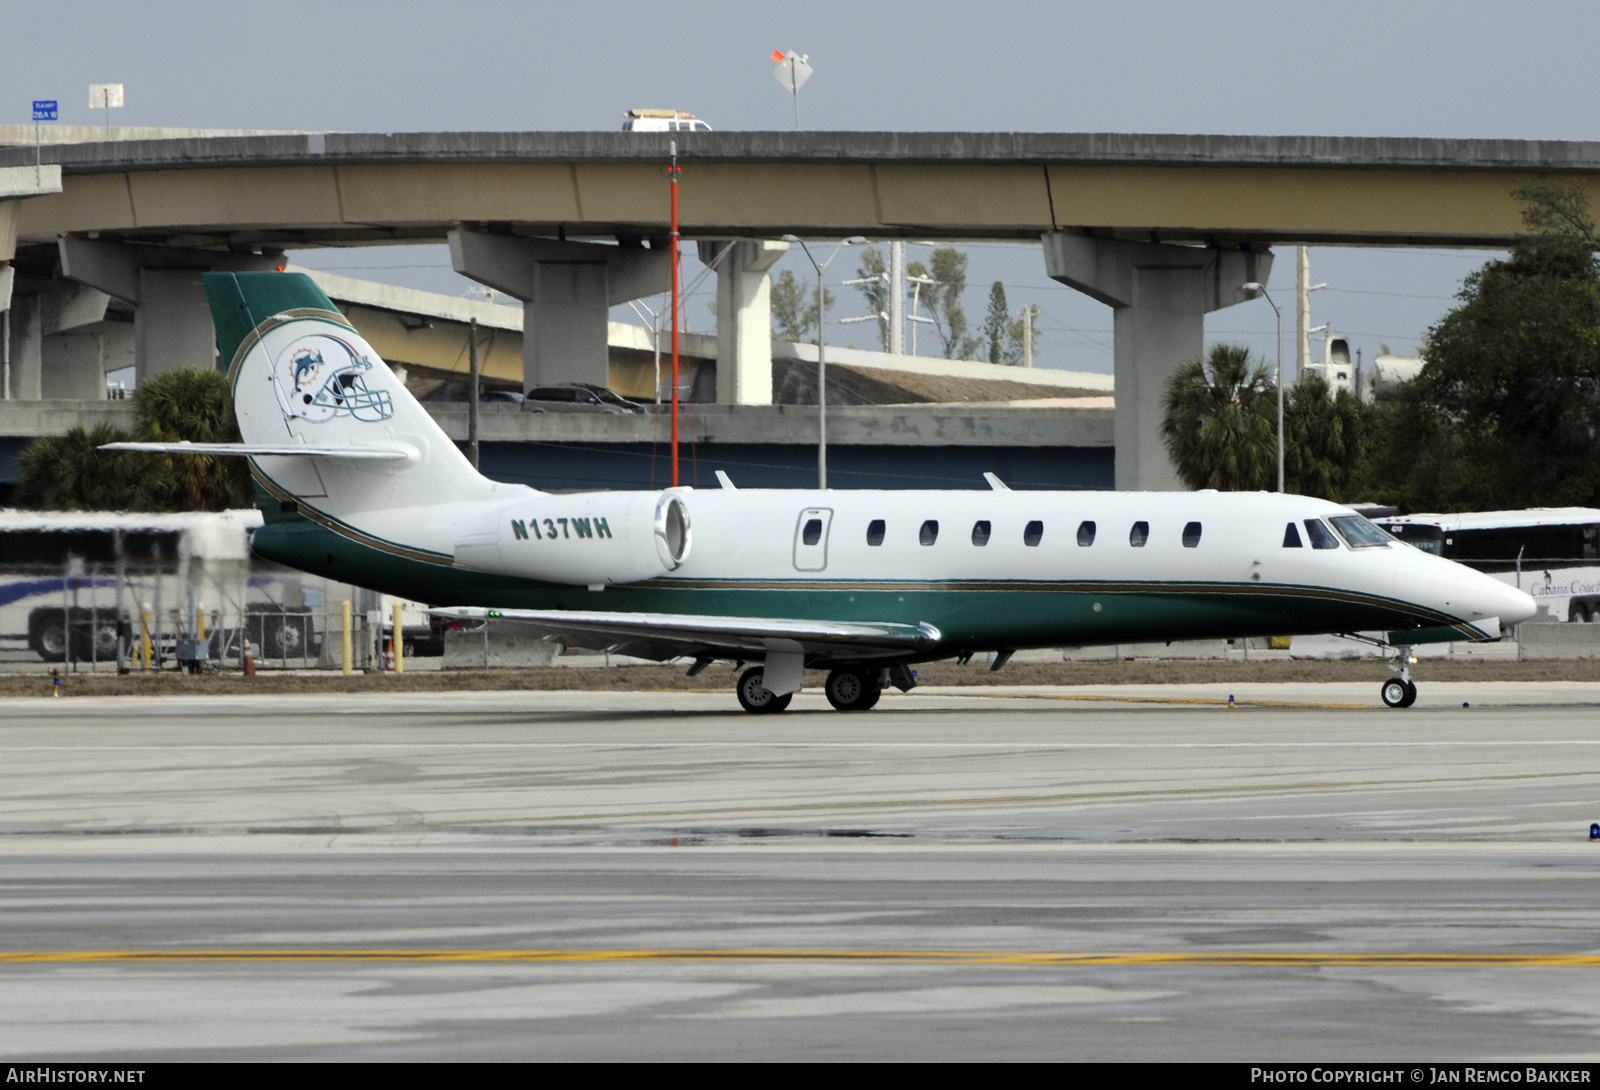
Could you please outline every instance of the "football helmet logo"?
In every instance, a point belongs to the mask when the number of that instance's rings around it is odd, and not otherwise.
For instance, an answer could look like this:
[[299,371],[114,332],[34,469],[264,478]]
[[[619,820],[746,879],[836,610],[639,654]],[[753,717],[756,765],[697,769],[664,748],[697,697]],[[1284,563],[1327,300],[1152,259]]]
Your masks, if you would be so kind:
[[387,390],[367,388],[364,375],[372,370],[372,363],[351,344],[342,338],[325,333],[318,333],[296,339],[281,353],[273,370],[273,385],[283,412],[287,417],[319,423],[343,416],[370,423],[390,419],[394,412],[392,398]]

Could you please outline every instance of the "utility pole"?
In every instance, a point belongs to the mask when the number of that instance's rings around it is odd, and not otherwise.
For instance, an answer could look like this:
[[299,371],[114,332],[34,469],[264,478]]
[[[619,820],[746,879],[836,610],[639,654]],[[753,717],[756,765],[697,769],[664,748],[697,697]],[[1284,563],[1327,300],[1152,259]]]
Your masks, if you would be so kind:
[[679,440],[680,365],[679,308],[680,297],[679,182],[680,168],[678,164],[676,140],[669,142],[670,162],[669,170],[670,186],[670,287],[672,392],[671,403],[671,478],[673,487],[680,487]]
[[472,465],[475,469],[479,467],[479,449],[478,428],[481,369],[478,336],[478,323],[475,317],[470,320],[469,333],[469,385],[468,434],[469,457]]
[[1297,293],[1296,328],[1297,332],[1297,347],[1295,381],[1302,379],[1310,362],[1310,316],[1309,297],[1310,291],[1308,247],[1302,245],[1296,247],[1297,267],[1296,289]]
[[1038,309],[1031,304],[1023,308],[1023,368],[1033,368],[1033,323]]
[[818,351],[818,377],[817,382],[819,437],[818,450],[818,490],[827,490],[826,363],[825,355],[826,295],[824,280],[826,270],[845,247],[867,242],[863,236],[853,236],[838,243],[826,261],[819,263],[804,241],[792,234],[785,234],[781,240],[794,245],[799,245],[808,260],[812,263],[817,275],[817,299],[818,321],[817,345]]
[[940,282],[924,277],[905,277],[906,282],[913,283],[912,312],[908,319],[912,324],[911,330],[912,334],[911,353],[913,357],[918,356],[917,323],[936,324],[933,318],[918,315],[917,311],[920,300],[920,291],[923,286],[933,287],[938,286]]
[[896,239],[890,243],[889,312],[889,353],[899,355],[904,354],[904,311],[903,307],[905,282],[904,271],[904,243]]
[[1240,286],[1240,291],[1246,299],[1264,298],[1274,310],[1277,335],[1276,392],[1277,396],[1276,443],[1277,450],[1277,492],[1284,493],[1285,475],[1285,404],[1284,400],[1282,316],[1280,309],[1267,292],[1265,286],[1258,282],[1248,282]]

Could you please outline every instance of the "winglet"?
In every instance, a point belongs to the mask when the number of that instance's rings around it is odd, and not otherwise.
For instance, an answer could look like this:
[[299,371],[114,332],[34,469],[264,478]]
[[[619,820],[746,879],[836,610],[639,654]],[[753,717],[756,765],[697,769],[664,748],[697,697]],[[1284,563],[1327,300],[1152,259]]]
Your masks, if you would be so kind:
[[726,473],[719,469],[715,471],[715,476],[719,483],[722,489],[730,490],[738,490]]
[[982,475],[993,491],[1010,491],[1010,488],[993,472],[985,471]]

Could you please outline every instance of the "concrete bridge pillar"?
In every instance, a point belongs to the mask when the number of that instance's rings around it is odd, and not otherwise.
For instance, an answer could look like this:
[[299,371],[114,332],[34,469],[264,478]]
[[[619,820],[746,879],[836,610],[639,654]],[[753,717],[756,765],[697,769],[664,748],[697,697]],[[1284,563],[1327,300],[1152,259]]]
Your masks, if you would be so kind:
[[8,398],[18,400],[37,400],[43,397],[42,386],[42,309],[39,296],[19,293],[13,293],[10,307],[7,312],[9,337],[7,366]]
[[212,369],[217,366],[214,328],[200,273],[207,271],[269,271],[282,266],[281,254],[248,254],[100,241],[66,236],[59,240],[63,276],[135,305],[135,362],[137,381],[178,368]]
[[448,233],[453,266],[458,273],[524,301],[524,391],[538,385],[573,382],[609,386],[608,307],[667,290],[669,267],[667,250],[633,245],[607,245],[488,234],[463,228]]
[[717,403],[722,404],[770,404],[772,400],[771,267],[790,248],[786,242],[762,240],[745,240],[730,242],[700,242],[700,261],[710,266],[715,260],[718,280],[717,313]]
[[[12,304],[15,273],[11,263],[15,255],[18,222],[22,201],[30,197],[61,192],[61,171],[58,163],[45,166],[0,168],[0,398],[13,398],[21,396],[17,391],[21,385],[13,371],[13,340],[27,348],[38,334],[29,332],[37,325],[37,306],[28,304],[29,316],[14,315]],[[30,378],[32,386],[37,387],[37,381]],[[23,327],[18,337],[16,326]]]
[[133,328],[125,322],[106,320],[110,295],[71,281],[41,280],[16,277],[9,314],[8,396],[17,400],[54,399],[102,399],[106,397],[105,374],[132,363]]
[[1167,377],[1184,361],[1204,354],[1204,314],[1245,300],[1238,288],[1248,282],[1267,282],[1272,258],[1271,252],[1109,240],[1056,232],[1042,238],[1048,276],[1114,307],[1115,487],[1119,490],[1178,490],[1182,488],[1160,436],[1161,402]]

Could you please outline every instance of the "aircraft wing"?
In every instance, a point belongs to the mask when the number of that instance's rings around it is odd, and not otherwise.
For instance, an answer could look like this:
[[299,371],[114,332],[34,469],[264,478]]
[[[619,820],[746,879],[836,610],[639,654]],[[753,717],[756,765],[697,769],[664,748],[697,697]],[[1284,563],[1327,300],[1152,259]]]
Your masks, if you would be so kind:
[[735,658],[763,656],[771,651],[802,651],[810,658],[853,660],[894,658],[928,649],[938,643],[942,634],[931,624],[912,625],[892,622],[845,622],[786,619],[589,611],[452,608],[430,610],[430,614],[462,620],[508,621],[529,626],[571,645],[660,660],[682,656]]
[[261,456],[306,456],[356,460],[403,460],[416,455],[414,450],[401,444],[350,446],[312,446],[297,444],[194,443],[185,441],[173,443],[135,442],[122,442],[102,445],[99,449],[206,455]]

